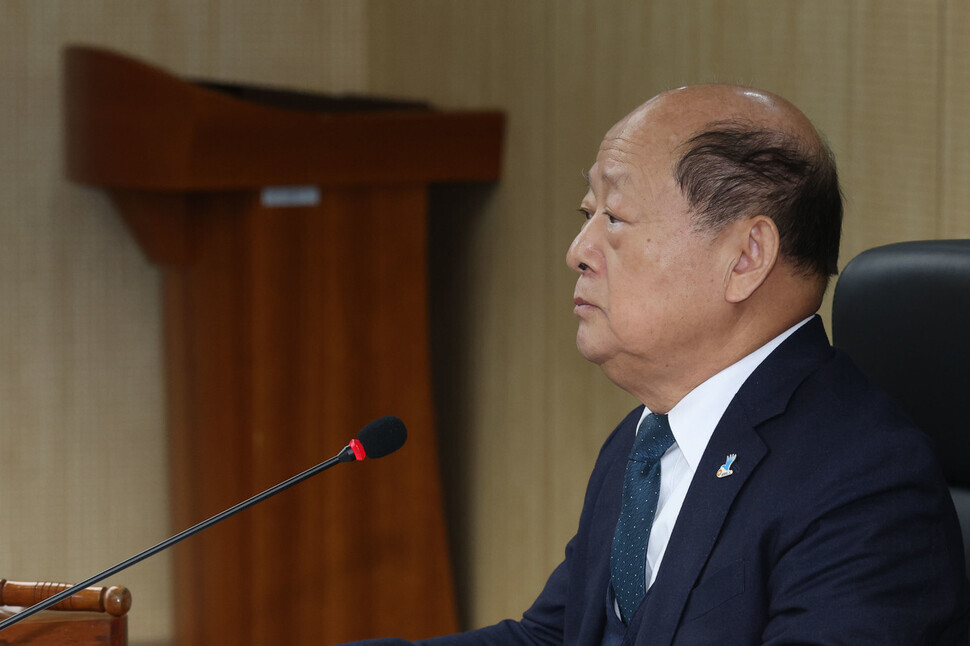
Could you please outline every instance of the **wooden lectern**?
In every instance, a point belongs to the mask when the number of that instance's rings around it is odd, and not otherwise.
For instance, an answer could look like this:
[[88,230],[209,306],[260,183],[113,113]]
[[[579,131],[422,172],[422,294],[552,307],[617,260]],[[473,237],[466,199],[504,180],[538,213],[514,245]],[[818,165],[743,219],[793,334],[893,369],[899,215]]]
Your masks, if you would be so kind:
[[241,93],[190,82],[124,56],[94,48],[72,47],[65,50],[67,174],[72,180],[106,189],[149,258],[162,268],[174,524],[180,530],[337,453],[371,419],[391,413],[404,419],[410,436],[403,450],[379,461],[341,465],[175,547],[177,644],[321,644],[381,635],[418,638],[455,630],[456,624],[430,388],[426,231],[428,188],[431,183],[491,182],[498,179],[503,118],[499,113],[442,112],[422,107],[355,102],[352,110],[304,109],[297,95],[270,91]]
[[[57,604],[50,610],[42,611],[0,631],[0,646],[16,644],[22,646],[127,646],[127,613],[131,606],[131,594],[126,588],[119,586],[86,588]],[[19,582],[0,579],[0,620],[17,613],[20,609],[45,600],[73,586],[63,583]]]

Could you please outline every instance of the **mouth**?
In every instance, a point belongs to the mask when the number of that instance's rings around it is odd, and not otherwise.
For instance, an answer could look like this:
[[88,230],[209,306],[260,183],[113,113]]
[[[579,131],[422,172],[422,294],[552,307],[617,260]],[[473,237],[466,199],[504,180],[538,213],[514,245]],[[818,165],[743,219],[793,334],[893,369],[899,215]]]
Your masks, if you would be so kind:
[[583,311],[595,308],[596,306],[582,298],[578,296],[574,296],[573,303],[574,301],[574,313],[579,313]]

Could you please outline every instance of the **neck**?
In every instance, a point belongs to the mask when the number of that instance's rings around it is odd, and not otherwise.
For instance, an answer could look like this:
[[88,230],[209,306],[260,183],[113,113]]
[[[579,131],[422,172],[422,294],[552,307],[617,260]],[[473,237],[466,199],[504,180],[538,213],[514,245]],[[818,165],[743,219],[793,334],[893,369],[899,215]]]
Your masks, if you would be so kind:
[[702,347],[692,349],[690,355],[677,358],[663,356],[659,362],[638,362],[634,365],[619,366],[603,364],[602,368],[609,379],[643,403],[651,412],[666,414],[682,399],[695,388],[710,378],[749,355],[813,313],[800,311],[776,320],[773,325],[766,325],[763,318],[759,323],[741,319]]

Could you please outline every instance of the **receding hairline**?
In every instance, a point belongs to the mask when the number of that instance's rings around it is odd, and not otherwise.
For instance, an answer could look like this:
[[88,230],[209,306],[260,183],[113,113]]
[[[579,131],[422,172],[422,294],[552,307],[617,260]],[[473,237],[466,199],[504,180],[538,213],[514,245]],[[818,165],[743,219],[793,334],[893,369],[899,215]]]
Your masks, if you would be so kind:
[[740,126],[776,132],[796,143],[806,152],[820,153],[828,149],[825,140],[808,117],[795,105],[783,97],[768,91],[746,86],[725,84],[697,84],[663,91],[637,107],[612,127],[610,133],[632,129],[642,138],[649,129],[658,125],[657,119],[676,139],[668,149],[675,155],[685,142],[714,125],[720,123],[736,122]]
[[829,146],[822,134],[812,127],[811,137],[806,137],[790,128],[772,126],[742,117],[730,117],[704,123],[695,130],[684,137],[673,149],[673,162],[675,167],[699,138],[709,133],[721,131],[731,131],[757,133],[773,137],[780,143],[788,145],[807,157],[813,157],[819,160],[832,154]]

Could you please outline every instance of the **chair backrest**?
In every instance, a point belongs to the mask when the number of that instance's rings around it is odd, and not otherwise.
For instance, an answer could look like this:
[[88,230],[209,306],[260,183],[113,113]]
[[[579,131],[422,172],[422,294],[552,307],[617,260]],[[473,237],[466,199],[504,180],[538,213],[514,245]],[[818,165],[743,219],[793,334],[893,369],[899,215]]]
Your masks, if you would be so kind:
[[937,453],[960,517],[970,573],[970,240],[940,240],[898,243],[871,249],[854,258],[844,269],[835,288],[832,315],[833,344],[847,352],[869,377],[890,393],[917,424],[935,441]]

